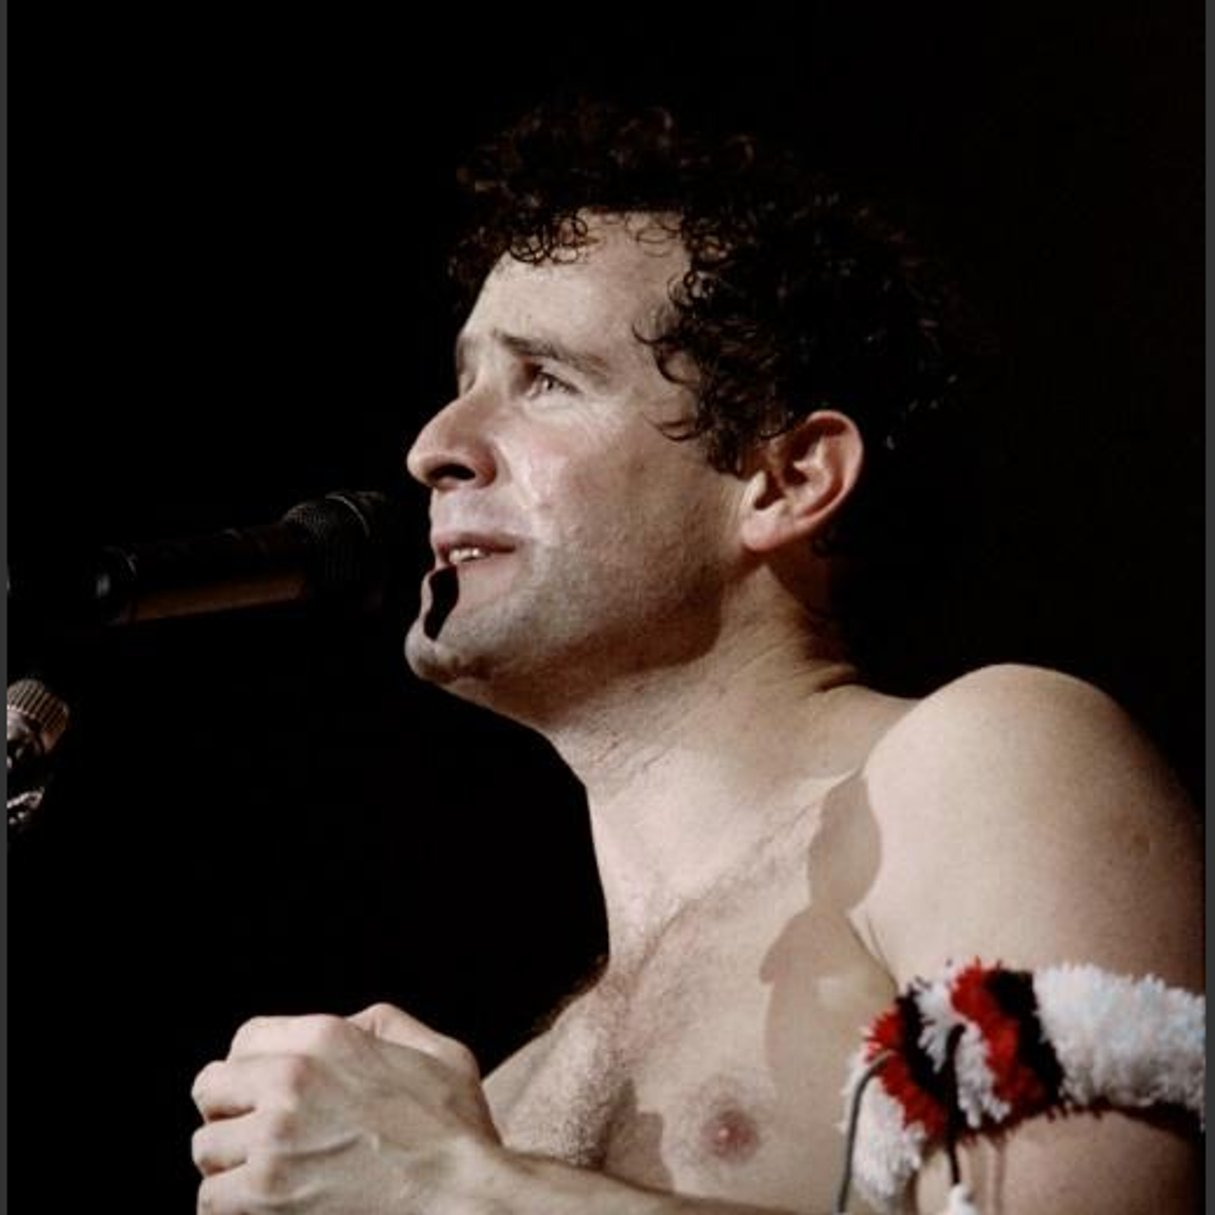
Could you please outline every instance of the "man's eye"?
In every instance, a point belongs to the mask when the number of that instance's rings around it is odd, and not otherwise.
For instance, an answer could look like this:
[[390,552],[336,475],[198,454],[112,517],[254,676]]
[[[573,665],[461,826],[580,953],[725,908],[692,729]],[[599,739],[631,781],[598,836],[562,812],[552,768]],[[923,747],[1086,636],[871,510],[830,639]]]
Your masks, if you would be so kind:
[[569,393],[574,391],[573,387],[564,380],[545,370],[537,368],[532,371],[531,390],[536,395],[558,392]]

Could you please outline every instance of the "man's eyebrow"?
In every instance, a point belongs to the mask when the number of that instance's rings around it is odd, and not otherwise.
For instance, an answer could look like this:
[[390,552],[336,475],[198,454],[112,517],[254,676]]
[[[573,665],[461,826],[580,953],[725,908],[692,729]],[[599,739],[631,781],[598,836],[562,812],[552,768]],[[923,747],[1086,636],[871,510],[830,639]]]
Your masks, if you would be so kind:
[[[591,353],[577,350],[551,337],[531,336],[510,333],[500,329],[490,331],[490,339],[520,357],[553,361],[564,365],[592,380],[603,382],[609,378],[611,369],[606,361]],[[457,340],[455,354],[457,371],[462,370],[469,348],[476,343],[462,334]]]

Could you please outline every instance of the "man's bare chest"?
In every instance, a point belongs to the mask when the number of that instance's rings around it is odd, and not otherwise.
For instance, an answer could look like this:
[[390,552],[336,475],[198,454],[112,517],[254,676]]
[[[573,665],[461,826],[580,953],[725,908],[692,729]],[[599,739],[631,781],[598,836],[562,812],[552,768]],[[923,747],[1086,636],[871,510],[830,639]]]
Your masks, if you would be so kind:
[[495,1113],[506,1144],[660,1189],[764,1203],[826,1206],[840,1164],[842,1099],[848,1056],[857,1044],[861,1027],[891,998],[891,986],[857,935],[843,908],[811,904],[803,884],[781,882],[762,899],[748,898],[741,909],[691,923],[668,937],[642,970],[623,984],[609,978],[568,1008],[544,1037],[532,1045],[501,1087]]

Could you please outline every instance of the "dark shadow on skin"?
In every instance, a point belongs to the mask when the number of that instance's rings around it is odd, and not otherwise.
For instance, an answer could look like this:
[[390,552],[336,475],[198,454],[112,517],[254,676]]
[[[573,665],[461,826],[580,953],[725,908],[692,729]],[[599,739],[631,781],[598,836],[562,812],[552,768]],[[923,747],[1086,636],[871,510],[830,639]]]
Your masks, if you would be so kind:
[[843,1090],[848,1059],[861,1042],[864,1026],[896,993],[846,916],[863,901],[879,871],[881,840],[862,777],[853,775],[832,789],[824,800],[820,824],[809,849],[807,868],[808,901],[805,909],[791,918],[764,957],[758,974],[771,989],[766,1028],[767,1066],[779,1106],[789,1108],[813,1102],[821,1132],[806,1149],[819,1159],[830,1161],[831,1175],[822,1182],[833,1186],[842,1162],[842,1138],[836,1128],[843,1115]]
[[428,639],[433,640],[438,637],[443,625],[458,601],[459,592],[458,575],[454,567],[442,567],[430,575],[431,605],[423,623],[423,631]]
[[760,980],[772,985],[768,1038],[769,1060],[777,1080],[788,1074],[778,1056],[781,1041],[805,1037],[807,1006],[813,1019],[820,1008],[824,1016],[833,1017],[833,1011],[823,1005],[822,981],[835,975],[848,976],[857,967],[872,969],[872,957],[846,916],[865,898],[877,874],[881,856],[879,831],[861,777],[851,777],[832,789],[824,801],[820,826],[809,849],[807,869],[808,901],[806,909],[789,920],[761,963]]
[[614,1167],[616,1160],[628,1160],[628,1174],[621,1179],[665,1191],[671,1191],[674,1180],[666,1167],[662,1155],[664,1120],[659,1114],[641,1112],[639,1108],[634,1084],[630,1080],[622,1087],[617,1110],[613,1116],[607,1140],[612,1146],[603,1163],[606,1172],[619,1176]]

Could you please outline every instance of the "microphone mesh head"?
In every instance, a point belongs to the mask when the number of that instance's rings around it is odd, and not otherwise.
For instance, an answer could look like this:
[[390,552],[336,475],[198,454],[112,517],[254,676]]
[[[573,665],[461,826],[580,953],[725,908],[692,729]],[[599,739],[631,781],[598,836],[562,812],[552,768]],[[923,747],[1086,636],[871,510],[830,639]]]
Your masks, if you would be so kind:
[[283,521],[301,526],[312,542],[313,567],[311,572],[312,589],[318,593],[338,592],[373,583],[383,576],[400,549],[402,507],[386,494],[373,491],[335,491],[319,499],[299,504],[284,514]]
[[37,679],[23,678],[8,686],[6,700],[6,713],[9,737],[15,728],[23,727],[33,732],[43,753],[49,753],[60,739],[68,723],[69,711],[68,704]]

